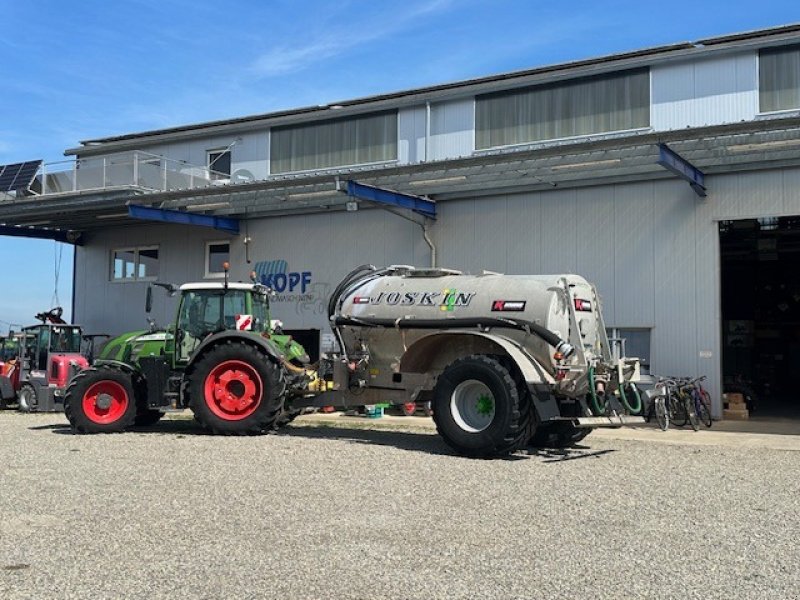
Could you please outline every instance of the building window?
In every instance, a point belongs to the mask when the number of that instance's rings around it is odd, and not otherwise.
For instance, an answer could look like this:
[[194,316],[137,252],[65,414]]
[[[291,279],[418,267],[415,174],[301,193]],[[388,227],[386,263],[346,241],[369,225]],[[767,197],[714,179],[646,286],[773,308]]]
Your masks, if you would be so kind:
[[224,274],[223,263],[230,261],[230,243],[227,241],[211,241],[206,244],[206,277],[222,277]]
[[274,174],[392,161],[397,159],[397,111],[392,111],[357,117],[351,117],[299,125],[276,127],[271,129],[270,170]]
[[592,134],[649,127],[650,117],[650,89],[648,68],[585,78],[517,90],[481,95],[476,98],[476,149],[481,149]]
[[112,250],[112,264],[111,275],[112,281],[130,281],[153,280],[158,279],[159,269],[159,249],[156,245],[151,247],[124,248]]
[[611,328],[607,330],[610,343],[614,349],[614,355],[620,357],[624,355],[628,357],[639,358],[641,367],[643,372],[649,372],[650,362],[650,352],[651,330],[646,328]]
[[230,179],[231,169],[231,154],[230,150],[224,149],[222,150],[212,150],[208,151],[208,161],[209,177],[211,180]]
[[767,112],[796,109],[800,109],[800,45],[787,47],[763,49],[759,51],[759,90],[760,112]]

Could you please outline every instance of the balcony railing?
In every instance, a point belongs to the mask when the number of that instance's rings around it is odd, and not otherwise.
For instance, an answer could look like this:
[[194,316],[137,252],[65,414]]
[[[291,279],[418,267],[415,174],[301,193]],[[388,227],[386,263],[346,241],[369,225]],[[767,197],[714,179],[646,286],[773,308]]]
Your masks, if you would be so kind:
[[214,185],[223,185],[230,182],[230,175],[204,167],[200,167],[154,154],[140,151],[134,151],[125,153],[93,158],[87,158],[43,164],[30,189],[34,195],[66,194],[87,191],[98,191],[133,188],[145,192],[160,192],[208,187]]

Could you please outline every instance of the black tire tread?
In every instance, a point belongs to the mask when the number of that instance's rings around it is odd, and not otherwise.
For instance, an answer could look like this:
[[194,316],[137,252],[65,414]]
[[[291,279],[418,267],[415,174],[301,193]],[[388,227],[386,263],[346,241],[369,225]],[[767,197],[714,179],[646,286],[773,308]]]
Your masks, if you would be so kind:
[[478,362],[495,371],[502,379],[505,386],[512,391],[510,395],[511,403],[511,422],[502,440],[495,445],[476,449],[455,445],[444,432],[436,411],[434,410],[433,417],[438,433],[454,450],[463,455],[476,458],[492,458],[505,456],[522,448],[532,436],[536,427],[536,420],[530,397],[527,389],[522,389],[510,372],[497,357],[480,354],[474,354],[456,360],[445,369],[444,374],[447,370]]
[[[187,381],[188,405],[192,410],[196,421],[213,434],[230,436],[243,435],[259,435],[282,426],[279,422],[284,411],[284,396],[286,387],[285,374],[282,368],[254,346],[240,340],[228,339],[208,349],[195,361],[185,375]],[[215,364],[220,360],[215,358],[216,354],[227,353],[234,348],[253,364],[262,363],[268,371],[272,380],[264,384],[271,398],[263,398],[261,402],[267,402],[268,409],[254,418],[236,422],[240,427],[220,427],[213,418],[208,418],[202,405],[205,401],[201,394],[194,389],[197,382],[192,379],[197,372],[205,371],[205,363]]]
[[[136,417],[136,411],[130,411],[112,426],[104,426],[97,428],[81,423],[73,403],[73,398],[78,402],[82,402],[83,395],[78,390],[87,384],[87,379],[91,381],[95,374],[110,371],[116,374],[122,374],[130,380],[130,386],[134,393],[134,397],[129,398],[129,402],[136,403],[136,395],[137,383],[134,378],[135,373],[132,369],[125,369],[118,365],[106,363],[92,366],[77,373],[68,384],[64,396],[64,414],[72,426],[73,432],[82,434],[99,433],[120,433],[132,426]],[[79,394],[75,399],[74,394]],[[98,376],[98,380],[103,378]]]

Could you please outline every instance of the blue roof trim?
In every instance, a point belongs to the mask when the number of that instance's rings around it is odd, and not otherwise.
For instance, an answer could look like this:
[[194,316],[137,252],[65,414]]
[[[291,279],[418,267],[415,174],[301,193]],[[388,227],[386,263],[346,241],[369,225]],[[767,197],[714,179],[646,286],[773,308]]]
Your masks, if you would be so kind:
[[234,234],[239,234],[239,219],[181,211],[149,207],[132,204],[128,204],[128,214],[131,218],[177,224],[192,225],[212,228]]
[[706,188],[704,182],[704,173],[685,159],[672,150],[664,143],[658,144],[659,150],[659,158],[656,162],[661,166],[687,181],[698,196],[703,197],[707,197]]
[[83,245],[81,235],[78,233],[59,230],[20,226],[0,225],[0,235],[16,237],[21,237],[54,240],[59,242],[77,245]]
[[362,184],[352,180],[347,180],[347,191],[348,195],[354,197],[382,204],[411,210],[416,213],[432,219],[436,219],[436,205],[433,201],[417,196],[402,193]]

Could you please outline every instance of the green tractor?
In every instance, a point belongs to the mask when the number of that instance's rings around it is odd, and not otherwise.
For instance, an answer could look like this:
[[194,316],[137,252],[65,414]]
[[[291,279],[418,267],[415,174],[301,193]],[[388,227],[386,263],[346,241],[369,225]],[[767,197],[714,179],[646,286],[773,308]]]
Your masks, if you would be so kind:
[[[308,357],[302,346],[272,326],[269,315],[269,288],[257,283],[229,283],[226,278],[224,282],[186,284],[176,288],[170,284],[156,283],[172,295],[180,291],[180,300],[175,323],[160,331],[150,319],[150,329],[123,334],[108,341],[91,367],[80,372],[70,382],[64,397],[65,413],[74,431],[81,433],[121,432],[133,425],[149,425],[158,421],[167,409],[191,408],[198,422],[213,433],[233,435],[261,433],[285,425],[299,413],[299,409],[289,409],[291,397],[306,395],[316,379],[314,371],[308,369]],[[152,287],[147,288],[146,313],[152,308]]]

